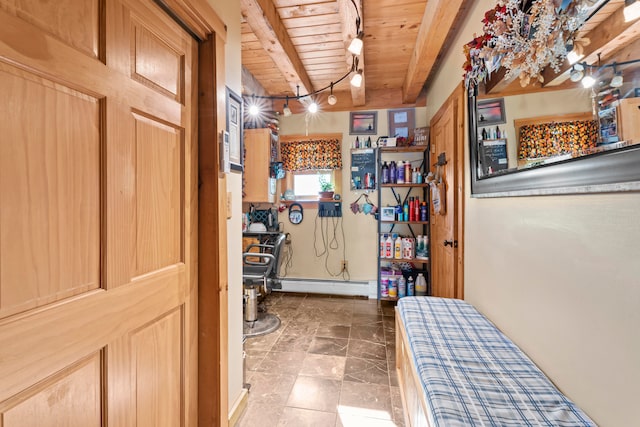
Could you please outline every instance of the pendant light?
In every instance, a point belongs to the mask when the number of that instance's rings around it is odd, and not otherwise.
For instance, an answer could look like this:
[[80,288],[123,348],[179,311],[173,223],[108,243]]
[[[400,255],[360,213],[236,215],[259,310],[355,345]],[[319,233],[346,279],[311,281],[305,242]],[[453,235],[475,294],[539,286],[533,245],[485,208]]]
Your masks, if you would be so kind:
[[292,112],[290,108],[289,109],[288,101],[289,99],[287,95],[283,110],[283,114],[286,118],[287,117],[291,116]]
[[614,77],[611,79],[610,86],[613,87],[617,88],[622,86],[624,82],[623,76],[621,71],[616,70],[616,65],[614,62],[613,67]]
[[330,94],[328,97],[328,104],[331,105],[335,105],[337,102],[337,98],[333,93],[333,87],[334,83],[332,81],[330,88]]

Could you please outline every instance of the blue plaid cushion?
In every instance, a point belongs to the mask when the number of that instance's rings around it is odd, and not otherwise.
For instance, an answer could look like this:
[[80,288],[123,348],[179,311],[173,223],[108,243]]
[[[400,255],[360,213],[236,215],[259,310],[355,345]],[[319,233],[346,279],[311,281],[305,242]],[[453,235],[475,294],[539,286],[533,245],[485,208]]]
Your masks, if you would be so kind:
[[468,303],[458,300],[430,297],[406,297],[399,301],[397,308],[406,330],[410,349],[419,375],[430,412],[428,416],[432,426],[596,426],[593,421],[555,387],[539,368],[514,344],[487,319]]

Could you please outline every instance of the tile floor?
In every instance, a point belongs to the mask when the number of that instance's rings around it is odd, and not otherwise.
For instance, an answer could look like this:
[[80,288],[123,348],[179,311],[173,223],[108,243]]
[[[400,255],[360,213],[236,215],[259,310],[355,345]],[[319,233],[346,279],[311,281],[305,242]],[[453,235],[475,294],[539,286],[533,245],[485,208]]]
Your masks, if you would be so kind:
[[243,427],[311,426],[316,427],[385,427],[404,426],[403,412],[395,369],[395,336],[394,309],[392,305],[379,306],[376,300],[279,293],[273,292],[267,299],[268,310],[280,317],[282,324],[278,330],[265,336],[249,338],[245,344],[246,358],[246,381],[251,384],[248,404],[237,425]]

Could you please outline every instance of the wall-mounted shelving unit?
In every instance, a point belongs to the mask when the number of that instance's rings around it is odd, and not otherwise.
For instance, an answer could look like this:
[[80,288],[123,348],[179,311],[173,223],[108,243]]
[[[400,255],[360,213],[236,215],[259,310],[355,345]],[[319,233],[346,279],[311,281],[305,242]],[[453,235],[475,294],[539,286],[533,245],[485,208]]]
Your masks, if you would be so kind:
[[[429,222],[428,218],[430,214],[429,184],[412,182],[408,183],[383,183],[382,164],[387,161],[409,160],[413,166],[419,164],[419,170],[422,175],[428,170],[428,146],[412,146],[408,147],[380,147],[378,155],[378,171],[377,175],[379,180],[378,203],[381,207],[387,205],[389,200],[402,205],[412,197],[419,197],[420,202],[427,201],[427,221],[413,220],[408,221],[396,219],[392,220],[378,218],[378,243],[382,235],[396,233],[403,237],[411,237],[415,238],[419,235],[427,236],[430,242]],[[378,254],[378,300],[394,301],[398,300],[398,296],[389,296],[382,286],[383,277],[390,277],[385,272],[387,268],[392,268],[394,264],[401,270],[404,277],[408,280],[409,276],[416,280],[418,274],[422,273],[427,281],[427,294],[430,294],[430,259],[425,257],[389,258],[382,257],[379,247]],[[427,253],[431,254],[429,248],[427,244]],[[408,264],[412,266],[411,270],[407,269]]]

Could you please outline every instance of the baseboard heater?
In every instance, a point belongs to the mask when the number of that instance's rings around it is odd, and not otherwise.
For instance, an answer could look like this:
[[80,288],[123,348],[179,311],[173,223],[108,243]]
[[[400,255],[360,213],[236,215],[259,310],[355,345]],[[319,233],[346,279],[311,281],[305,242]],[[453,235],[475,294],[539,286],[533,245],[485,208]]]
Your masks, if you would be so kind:
[[313,279],[291,278],[289,279],[282,279],[282,289],[274,290],[274,292],[289,292],[312,293],[352,296],[362,296],[372,298],[377,298],[376,281],[349,281],[331,280]]

